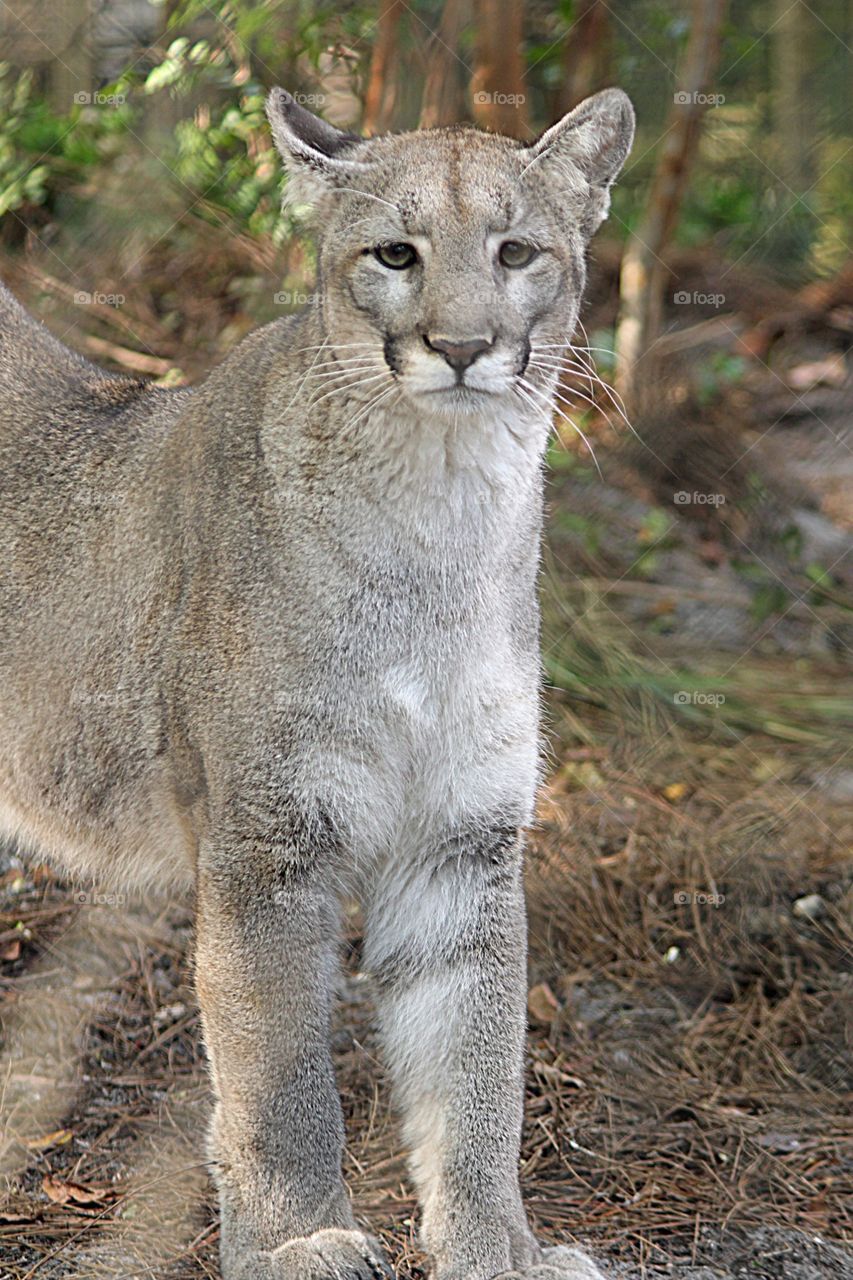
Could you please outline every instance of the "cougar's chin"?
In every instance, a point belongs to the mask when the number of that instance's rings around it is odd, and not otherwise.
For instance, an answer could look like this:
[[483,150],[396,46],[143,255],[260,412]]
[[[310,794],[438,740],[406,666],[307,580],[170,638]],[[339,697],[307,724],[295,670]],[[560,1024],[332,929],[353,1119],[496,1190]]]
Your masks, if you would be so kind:
[[409,394],[411,401],[421,410],[444,415],[476,414],[487,410],[508,392],[509,388],[485,387],[461,383],[441,387],[413,389]]
[[443,391],[430,393],[425,397],[433,412],[437,411],[444,416],[457,418],[461,415],[477,415],[487,411],[496,398],[495,393],[465,386],[457,386]]

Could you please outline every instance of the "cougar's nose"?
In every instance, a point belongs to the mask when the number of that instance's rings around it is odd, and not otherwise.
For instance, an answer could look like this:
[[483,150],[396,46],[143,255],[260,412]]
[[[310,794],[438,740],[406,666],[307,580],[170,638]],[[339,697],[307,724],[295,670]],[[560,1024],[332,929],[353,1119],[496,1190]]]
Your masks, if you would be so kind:
[[493,340],[481,338],[470,339],[466,341],[455,341],[441,337],[425,335],[424,340],[428,348],[442,355],[449,365],[459,373],[468,367],[483,353],[491,349],[494,344]]

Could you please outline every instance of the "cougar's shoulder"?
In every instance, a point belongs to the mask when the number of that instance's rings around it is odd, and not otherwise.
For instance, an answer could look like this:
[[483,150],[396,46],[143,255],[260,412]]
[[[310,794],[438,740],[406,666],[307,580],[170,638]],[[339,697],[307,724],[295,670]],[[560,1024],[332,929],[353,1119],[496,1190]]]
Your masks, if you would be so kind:
[[36,420],[41,414],[52,413],[68,400],[84,399],[87,393],[106,407],[121,407],[148,390],[148,384],[141,378],[111,376],[65,345],[25,309],[5,286],[0,283],[0,423],[19,431],[23,422]]

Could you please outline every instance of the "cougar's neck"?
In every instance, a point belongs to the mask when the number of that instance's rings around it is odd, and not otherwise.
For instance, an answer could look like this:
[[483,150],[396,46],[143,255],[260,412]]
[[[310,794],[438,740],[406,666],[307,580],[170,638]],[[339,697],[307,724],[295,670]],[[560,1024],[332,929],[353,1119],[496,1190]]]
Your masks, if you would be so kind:
[[329,378],[314,383],[313,372],[336,348],[314,312],[295,331],[294,363],[272,392],[263,450],[281,477],[282,488],[310,489],[328,517],[366,503],[374,518],[425,537],[440,539],[482,536],[500,542],[524,508],[541,504],[542,460],[551,424],[547,409],[539,410],[515,395],[485,400],[477,412],[439,413],[410,400],[389,370],[386,379],[357,386],[357,375]]

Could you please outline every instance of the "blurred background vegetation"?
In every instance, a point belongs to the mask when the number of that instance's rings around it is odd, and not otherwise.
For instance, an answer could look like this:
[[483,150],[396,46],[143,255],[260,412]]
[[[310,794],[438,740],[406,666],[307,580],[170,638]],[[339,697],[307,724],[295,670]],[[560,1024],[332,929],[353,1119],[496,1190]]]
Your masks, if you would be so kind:
[[[706,650],[758,643],[754,653],[837,653],[847,633],[850,378],[845,360],[853,331],[853,74],[853,11],[846,0],[740,0],[728,7],[723,0],[635,0],[613,6],[601,0],[393,0],[381,5],[300,0],[56,0],[13,0],[0,6],[0,248],[6,279],[55,330],[105,364],[172,382],[194,380],[253,326],[299,308],[311,287],[312,252],[280,209],[283,178],[262,111],[265,91],[281,83],[336,125],[368,131],[470,121],[529,139],[589,93],[615,82],[635,101],[640,126],[633,154],[615,192],[611,218],[593,244],[585,327],[589,377],[568,378],[554,449],[554,547],[576,572],[546,612],[559,616],[567,591],[610,583],[623,611],[656,629],[654,654],[636,682],[672,693],[658,658],[669,637],[703,642]],[[580,428],[614,490],[598,488]],[[547,671],[563,687],[569,670],[557,654]],[[693,593],[664,608],[675,587]]]
[[[563,0],[382,0],[381,4],[315,0],[0,0],[0,276],[60,338],[105,366],[171,384],[197,380],[252,327],[299,309],[312,289],[312,251],[280,208],[283,179],[262,111],[265,90],[280,83],[333,123],[369,132],[467,121],[529,139],[595,89],[618,83],[637,105],[639,133],[607,223],[591,246],[589,287],[550,452],[543,600],[550,766],[531,856],[531,1068],[523,1175],[535,1221],[546,1239],[578,1232],[630,1272],[702,1280],[744,1273],[771,1280],[853,1275],[853,1258],[830,1243],[852,1238],[849,1144],[850,1043],[843,1016],[851,943],[853,548],[853,10],[847,0]],[[113,995],[121,1012],[92,1031],[90,1082],[59,1147],[37,1157],[54,1175],[97,1183],[134,1176],[126,1138],[180,1077],[202,1078],[192,1011],[173,1034],[150,1026],[151,968],[180,984],[187,931],[165,949],[142,952]],[[356,1156],[349,1172],[361,1210],[387,1235],[403,1278],[424,1275],[395,1136],[378,1104],[368,1014],[337,1057]],[[40,951],[52,967],[52,938],[69,905],[47,871],[29,878],[17,863],[0,882],[3,980],[12,992]],[[56,1276],[77,1276],[74,1206],[45,1206],[36,1174],[21,1184],[0,1255],[10,1275],[25,1277],[55,1255]],[[176,1279],[215,1274],[216,1217],[209,1201],[197,1220],[156,1235]],[[350,968],[358,967],[358,922],[351,922]],[[115,1085],[97,1083],[106,1063],[116,1063]]]
[[[678,69],[691,26],[691,6],[664,0],[637,0],[613,6],[593,0],[546,4],[531,0],[425,0],[387,5],[306,3],[302,0],[171,0],[167,3],[13,0],[0,16],[0,212],[7,246],[53,219],[80,221],[111,173],[121,180],[131,171],[195,200],[187,220],[225,218],[234,232],[255,237],[285,238],[278,211],[281,179],[260,110],[265,89],[282,83],[339,125],[379,130],[473,119],[529,138],[595,88],[618,82],[636,103],[640,128],[633,158],[615,193],[613,231],[617,236],[637,223],[678,84]],[[714,99],[675,237],[679,245],[706,245],[734,260],[743,256],[788,283],[828,275],[844,263],[853,211],[850,45],[853,19],[847,0],[824,0],[816,7],[779,0],[741,0],[722,14],[722,45],[708,92]]]

